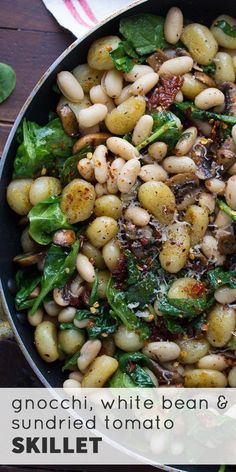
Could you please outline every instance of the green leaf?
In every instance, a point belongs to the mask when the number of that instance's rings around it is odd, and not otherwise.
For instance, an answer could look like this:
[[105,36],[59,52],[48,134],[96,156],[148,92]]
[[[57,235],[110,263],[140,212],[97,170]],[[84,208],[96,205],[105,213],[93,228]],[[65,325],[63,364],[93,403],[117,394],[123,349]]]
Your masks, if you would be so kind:
[[71,250],[68,255],[61,247],[52,244],[47,253],[45,261],[43,275],[41,281],[41,290],[39,296],[35,300],[32,308],[29,314],[33,315],[39,306],[43,301],[48,293],[55,288],[62,288],[66,284],[70,277],[74,273],[76,266],[76,260],[80,245],[80,241],[78,239],[73,245]]
[[217,203],[220,209],[226,213],[232,220],[236,222],[236,211],[231,209],[223,200],[217,199]]
[[203,66],[202,67],[203,71],[205,74],[213,76],[215,74],[216,68],[216,64],[213,62],[207,65]]
[[214,27],[218,27],[219,28],[227,35],[231,37],[236,38],[236,27],[235,25],[231,25],[227,22],[224,20],[218,20],[214,25]]
[[180,310],[182,314],[193,316],[195,316],[210,308],[214,302],[214,298],[210,298],[208,301],[205,297],[201,298],[197,298],[185,298],[181,299],[177,298],[173,299],[172,298],[168,298],[169,303],[176,308]]
[[62,211],[60,207],[60,197],[52,196],[47,199],[35,205],[30,211],[28,216],[30,223],[29,231],[30,235],[38,244],[45,245],[49,244],[52,240],[52,233],[60,229],[74,229],[67,221],[66,216]]
[[219,288],[225,285],[229,286],[231,288],[236,288],[236,270],[234,271],[225,271],[221,268],[218,268],[208,271],[207,275],[207,279],[209,283],[211,291],[215,291]]
[[137,384],[131,379],[129,375],[124,372],[123,372],[118,368],[114,375],[110,378],[108,386],[111,388],[132,388],[137,387]]
[[140,56],[149,54],[153,52],[158,48],[163,48],[168,46],[168,44],[165,40],[164,35],[164,18],[151,14],[145,13],[143,14],[135,15],[127,18],[123,18],[120,23],[120,32],[124,37],[133,47]]
[[99,306],[94,315],[89,310],[77,310],[75,315],[75,319],[79,321],[89,318],[90,322],[86,329],[89,337],[99,337],[105,334],[112,334],[116,331],[117,327],[117,323],[114,319],[110,314],[109,308],[104,306]]
[[15,87],[16,83],[16,76],[15,72],[12,67],[7,64],[3,63],[0,63],[0,103],[1,103],[7,99],[13,91]]
[[65,133],[59,118],[56,118],[44,126],[40,126],[36,123],[24,120],[23,123],[23,140],[17,151],[14,163],[14,167],[13,178],[19,178],[36,177],[42,174],[42,170],[51,171],[55,170],[57,159],[55,158],[65,158],[70,156],[72,152],[73,139]]
[[75,178],[81,177],[80,176],[77,166],[78,162],[83,158],[87,156],[87,154],[93,150],[92,146],[86,146],[86,147],[80,150],[79,152],[72,156],[67,158],[62,165],[60,169],[60,178],[64,187],[66,185]]
[[18,290],[15,298],[16,310],[22,310],[31,307],[34,301],[33,299],[27,300],[32,291],[39,285],[41,278],[41,274],[34,268],[29,268],[20,270],[16,273],[16,281]]
[[221,465],[219,469],[218,468],[218,472],[225,472],[226,470],[226,465]]
[[130,250],[126,250],[125,252],[126,262],[128,274],[127,280],[126,280],[128,285],[132,285],[137,283],[140,279],[141,274],[140,271],[137,266],[137,261],[135,257]]
[[92,288],[91,293],[90,291],[89,304],[91,306],[93,306],[96,301],[98,300],[98,289],[99,281],[97,273],[95,271],[95,279]]
[[116,49],[112,50],[110,54],[111,57],[113,62],[116,69],[127,73],[128,72],[133,68],[135,64],[139,64],[143,62],[144,62],[145,58],[138,55],[132,45],[129,41],[121,41]]
[[80,355],[80,351],[77,351],[73,356],[66,361],[62,369],[63,373],[65,370],[69,370],[75,367],[77,363],[77,361]]
[[236,116],[232,115],[228,115],[220,114],[210,111],[202,110],[196,107],[193,102],[187,101],[183,102],[180,103],[176,102],[175,101],[174,108],[175,108],[181,112],[182,112],[193,118],[202,120],[203,121],[207,121],[212,120],[226,122],[224,123],[236,124]]
[[66,322],[68,323],[64,322],[66,323],[62,323],[59,325],[59,329],[62,331],[69,330],[78,330],[78,328],[73,324],[75,323],[70,322],[72,323]]
[[171,111],[164,111],[162,112],[156,112],[151,115],[154,121],[153,130],[152,134],[137,146],[137,150],[139,151],[147,146],[152,143],[156,141],[161,137],[161,141],[165,142],[172,149],[181,136],[181,132],[177,127],[176,122]]
[[127,303],[139,303],[139,308],[141,308],[148,304],[152,303],[156,298],[156,291],[158,284],[158,278],[156,274],[151,271],[141,275],[141,279],[131,286],[127,288],[126,293],[126,299]]
[[126,300],[125,293],[115,289],[114,284],[112,278],[111,278],[107,285],[107,289],[106,293],[109,304],[112,309],[112,313],[117,318],[125,325],[128,330],[133,331],[137,331],[141,340],[144,340],[148,338],[150,333],[149,327],[140,321],[133,311],[128,307]]
[[126,353],[119,355],[119,362],[120,370],[127,374],[132,380],[136,385],[142,388],[149,387],[155,387],[153,381],[146,371],[142,367],[142,365],[146,366],[150,366],[150,359],[146,356],[140,352],[134,352],[130,353]]

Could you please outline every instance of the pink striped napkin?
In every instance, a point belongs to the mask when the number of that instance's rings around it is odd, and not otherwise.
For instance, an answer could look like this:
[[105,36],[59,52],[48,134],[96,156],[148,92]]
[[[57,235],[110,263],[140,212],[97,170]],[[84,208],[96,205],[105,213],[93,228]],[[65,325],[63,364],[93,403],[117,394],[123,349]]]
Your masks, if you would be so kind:
[[70,31],[78,38],[86,34],[88,30],[98,24],[103,20],[119,10],[127,7],[135,2],[131,0],[58,0],[43,0],[44,4],[57,20],[59,24]]

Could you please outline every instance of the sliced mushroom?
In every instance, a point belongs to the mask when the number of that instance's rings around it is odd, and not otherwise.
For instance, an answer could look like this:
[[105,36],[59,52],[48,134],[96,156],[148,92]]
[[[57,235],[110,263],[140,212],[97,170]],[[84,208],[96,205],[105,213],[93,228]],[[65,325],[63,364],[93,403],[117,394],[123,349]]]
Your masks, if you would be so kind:
[[191,157],[194,161],[197,167],[197,169],[195,173],[197,177],[201,180],[205,180],[210,178],[214,176],[215,172],[214,168],[215,164],[213,160],[213,155],[211,150],[212,140],[208,138],[198,138],[195,144],[192,149],[191,153]]
[[196,71],[194,75],[195,75],[196,79],[203,83],[204,84],[208,87],[216,87],[216,83],[214,79],[208,75],[201,71]]
[[162,50],[158,48],[155,53],[154,53],[150,56],[147,59],[147,63],[152,67],[155,72],[158,72],[162,64],[169,59],[170,59],[170,56],[168,55]]
[[234,83],[230,82],[224,82],[221,88],[225,95],[225,113],[227,113],[231,115],[236,115],[236,86]]
[[181,174],[177,174],[172,177],[165,182],[171,189],[175,195],[176,199],[177,207],[178,210],[183,210],[187,208],[187,207],[195,202],[200,191],[199,184],[199,180],[194,173],[183,173]]
[[58,105],[57,110],[57,112],[60,118],[65,132],[70,136],[74,137],[79,135],[79,129],[77,120],[75,114],[67,104],[64,104],[61,106]]
[[21,267],[27,267],[38,263],[42,261],[45,255],[45,252],[41,251],[43,252],[35,253],[31,253],[21,254],[14,257],[13,261],[18,265]]
[[69,280],[63,289],[63,298],[68,302],[70,306],[72,306],[76,307],[80,305],[81,301],[81,297],[85,289],[84,284],[83,286],[83,281],[79,275],[76,275],[75,277]]
[[68,247],[72,245],[75,242],[76,238],[75,232],[72,230],[67,230],[63,229],[55,232],[53,238],[53,243],[60,246],[64,247]]
[[218,240],[218,249],[220,253],[220,254],[225,255],[232,254],[236,253],[236,236],[233,234],[227,234],[220,236],[220,238]]
[[96,133],[92,134],[89,134],[82,137],[80,139],[76,141],[73,147],[73,154],[75,154],[85,147],[90,145],[91,146],[95,147],[99,145],[104,143],[111,135],[108,133]]
[[230,137],[225,140],[225,141],[222,145],[216,152],[216,160],[217,164],[221,167],[222,173],[226,172],[235,162],[236,161],[236,157],[235,146],[232,138]]
[[151,359],[149,359],[149,366],[150,370],[154,373],[160,382],[160,383],[175,384],[181,384],[183,381],[183,376],[178,369],[179,368],[174,368],[174,367],[167,369],[161,366],[158,362]]

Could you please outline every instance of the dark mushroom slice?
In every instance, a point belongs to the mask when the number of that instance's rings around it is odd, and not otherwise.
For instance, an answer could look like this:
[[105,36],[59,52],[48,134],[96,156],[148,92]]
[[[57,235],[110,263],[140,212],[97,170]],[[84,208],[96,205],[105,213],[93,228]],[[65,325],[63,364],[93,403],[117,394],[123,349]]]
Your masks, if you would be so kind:
[[103,132],[101,133],[97,133],[89,134],[80,138],[80,139],[76,141],[73,147],[73,154],[77,153],[82,149],[87,146],[90,146],[95,147],[106,142],[106,141],[111,135],[108,133]]
[[220,236],[218,240],[218,249],[220,253],[220,254],[224,255],[235,254],[236,252],[236,236],[233,234],[228,233],[230,234],[225,234]]
[[187,207],[195,202],[200,192],[199,184],[199,180],[197,176],[193,173],[180,173],[182,174],[177,174],[170,178],[165,182],[170,188],[174,194],[176,198],[177,210],[183,210],[187,208]]
[[160,383],[173,384],[182,384],[183,380],[183,375],[179,372],[178,368],[171,368],[167,369],[167,368],[161,366],[157,360],[149,359],[149,367],[151,371],[155,374]]
[[60,246],[65,247],[69,247],[75,242],[76,238],[75,232],[72,230],[61,229],[61,230],[56,231],[53,236],[53,243]]
[[213,177],[215,174],[215,169],[216,165],[214,161],[214,154],[212,148],[211,150],[212,144],[212,140],[208,138],[199,138],[192,148],[191,155],[190,157],[193,159],[197,167],[197,169],[195,173],[197,177],[201,180],[206,180]]
[[232,137],[228,137],[222,145],[216,152],[216,160],[217,164],[221,167],[221,173],[225,172],[234,164],[236,160],[236,156],[235,147]]
[[198,80],[208,87],[216,87],[216,83],[214,79],[208,75],[203,72],[199,71],[196,71],[194,74],[197,80]]
[[36,253],[27,253],[18,255],[14,257],[13,261],[18,265],[21,267],[27,267],[38,263],[42,261],[45,255],[45,252],[43,251]]
[[150,56],[147,59],[147,63],[152,67],[155,72],[158,72],[162,64],[169,59],[170,59],[170,56],[168,55],[162,50],[158,48],[155,53],[154,53]]
[[236,115],[236,86],[234,83],[230,82],[224,82],[221,87],[221,88],[225,95],[225,108],[224,113],[226,113],[232,115]]
[[79,128],[77,120],[75,114],[67,104],[64,104],[61,106],[58,105],[57,110],[57,112],[61,120],[64,130],[69,136],[74,137],[78,136],[79,134]]

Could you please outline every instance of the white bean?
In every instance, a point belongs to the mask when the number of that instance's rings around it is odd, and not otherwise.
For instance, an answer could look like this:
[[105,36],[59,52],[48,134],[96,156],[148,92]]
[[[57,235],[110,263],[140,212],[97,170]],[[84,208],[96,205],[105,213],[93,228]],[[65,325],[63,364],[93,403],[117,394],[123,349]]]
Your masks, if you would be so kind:
[[212,87],[211,87],[204,90],[198,94],[195,98],[195,105],[199,108],[205,110],[206,110],[213,107],[224,104],[225,99],[224,95],[219,89]]
[[92,160],[87,158],[83,158],[78,162],[77,167],[80,174],[84,179],[89,181],[94,179],[94,169]]
[[70,306],[61,310],[58,316],[58,320],[61,324],[62,323],[72,322],[74,318],[76,311],[77,310],[73,307],[70,307]]
[[198,200],[199,204],[202,208],[206,208],[209,213],[210,214],[212,214],[214,212],[215,208],[215,200],[214,196],[208,193],[204,192],[203,191],[200,195]]
[[61,310],[61,306],[57,305],[54,300],[49,300],[51,301],[45,302],[44,301],[43,306],[47,314],[52,317],[57,317]]
[[140,172],[141,166],[139,161],[136,157],[135,159],[130,159],[122,168],[118,175],[117,181],[117,185],[120,192],[125,193],[129,193],[129,192],[136,182],[138,176]]
[[83,373],[90,364],[97,356],[102,346],[102,342],[98,339],[94,339],[92,340],[88,340],[82,347],[80,351],[80,355],[77,361],[78,368]]
[[216,262],[217,265],[221,265],[223,264],[225,260],[225,256],[224,256],[219,253],[217,240],[212,236],[210,235],[205,235],[202,242],[201,247],[201,249],[204,254],[207,258],[211,259]]
[[165,40],[171,44],[176,44],[179,40],[182,33],[183,27],[183,15],[181,10],[177,7],[172,7],[168,12],[165,19],[164,30]]
[[152,131],[154,121],[152,117],[149,115],[143,115],[138,121],[136,125],[135,126],[132,137],[132,141],[136,146],[140,143],[145,139],[150,136],[150,135]]
[[102,104],[95,104],[93,105],[80,111],[79,114],[79,124],[80,124],[85,127],[90,127],[95,125],[104,120],[108,112],[106,105]]
[[139,176],[144,182],[152,181],[151,180],[164,182],[168,179],[168,175],[166,171],[163,168],[163,167],[156,163],[154,164],[149,164],[141,167],[141,170]]
[[105,73],[104,78],[102,81],[103,82],[105,91],[109,97],[114,98],[118,98],[120,95],[122,90],[123,82],[123,78],[122,73],[115,69],[112,69]]
[[95,189],[96,195],[98,198],[102,196],[107,194],[108,192],[107,185],[106,183],[102,184],[98,183],[95,185]]
[[153,68],[147,65],[135,65],[130,72],[124,74],[124,79],[128,82],[134,82],[138,79],[147,74],[153,73]]
[[220,195],[224,194],[226,184],[221,180],[216,178],[211,178],[213,179],[206,180],[205,183],[205,187],[212,193],[218,195],[218,194]]
[[232,388],[236,388],[236,367],[233,367],[230,371],[228,377],[229,386]]
[[168,150],[167,144],[163,142],[158,142],[151,144],[148,148],[148,153],[154,160],[158,161],[158,162],[163,160],[167,153],[167,148]]
[[150,220],[150,216],[148,212],[144,209],[140,207],[134,206],[129,206],[125,212],[124,216],[126,220],[131,220],[134,225],[142,227],[147,226]]
[[220,303],[224,305],[226,304],[230,304],[236,301],[236,288],[222,287],[218,289],[217,289],[214,294],[215,299]]
[[174,156],[170,156],[166,158],[165,158],[162,164],[164,169],[169,173],[175,173],[173,174],[184,173],[195,172],[196,170],[196,165],[193,160],[190,157],[186,156],[182,156],[178,157]]
[[121,157],[126,160],[132,159],[138,156],[140,154],[139,153],[135,147],[127,141],[119,137],[112,137],[108,138],[106,143],[109,150],[113,153]]
[[214,222],[215,226],[219,227],[217,228],[222,228],[222,229],[230,231],[230,228],[232,224],[232,220],[229,215],[226,214],[223,210],[219,210],[219,211]]
[[135,95],[145,95],[157,84],[159,79],[159,75],[157,73],[153,72],[152,73],[146,74],[135,81],[132,85],[130,89],[132,94]]
[[183,156],[187,154],[192,148],[194,144],[197,137],[197,128],[195,127],[190,127],[184,131],[180,139],[177,143],[175,147],[175,151],[177,156]]
[[30,325],[35,327],[39,325],[42,321],[43,320],[44,312],[42,308],[38,308],[34,314],[32,315],[31,316],[28,312],[27,318]]
[[87,282],[93,282],[95,279],[95,272],[94,268],[92,264],[89,260],[88,257],[83,254],[79,253],[77,257],[76,264],[77,269],[80,276]]
[[180,354],[180,348],[176,343],[172,342],[162,341],[164,342],[152,342],[148,344],[144,347],[142,352],[146,355],[152,359],[157,359],[161,362],[167,362],[172,361],[178,358]]
[[182,91],[180,90],[175,97],[175,102],[179,103],[183,102],[184,98]]
[[117,106],[124,102],[126,100],[131,96],[131,89],[130,91],[131,85],[126,85],[122,90],[120,95],[114,101]]
[[80,384],[83,378],[83,374],[81,372],[77,371],[74,371],[69,374],[69,379],[77,380]]
[[69,393],[73,394],[73,389],[77,388],[81,388],[81,383],[75,379],[70,379],[70,378],[66,380],[65,380],[63,384],[63,389],[64,389],[66,393],[71,394]]
[[125,164],[125,160],[121,158],[116,158],[112,163],[109,170],[109,174],[107,182],[107,189],[109,194],[115,194],[118,192],[117,179],[118,175],[120,171],[124,165]]
[[103,247],[102,252],[103,258],[107,267],[111,271],[116,267],[118,260],[120,256],[120,250],[119,245],[117,240],[111,240]]
[[160,76],[165,75],[183,75],[186,73],[190,72],[193,66],[193,60],[191,57],[187,56],[182,56],[176,58],[170,59],[164,62],[161,66],[159,70],[159,74]]
[[231,176],[228,180],[226,185],[225,196],[227,204],[234,210],[236,210],[236,176]]
[[67,71],[62,71],[58,73],[57,78],[57,83],[59,88],[64,96],[69,100],[75,103],[79,103],[84,97],[84,92],[80,84],[77,79],[73,76],[73,74]]
[[108,167],[106,158],[107,152],[107,147],[103,145],[99,145],[95,150],[93,156],[93,161],[95,178],[100,184],[104,184],[107,180],[108,176]]
[[232,136],[235,144],[236,146],[236,123],[232,128]]
[[126,352],[138,351],[139,350],[143,348],[144,344],[144,342],[140,340],[140,339],[139,335],[135,332],[133,331],[129,331],[124,325],[120,325],[114,335],[114,339],[116,346]]
[[107,106],[108,111],[110,111],[114,108],[114,104],[111,98],[106,94],[101,86],[102,85],[97,85],[93,87],[92,87],[90,91],[90,98],[92,103],[95,104],[102,104]]
[[219,354],[210,354],[203,357],[199,360],[197,364],[197,368],[202,369],[210,369],[215,370],[222,371],[226,369],[228,365],[226,360],[224,356]]

